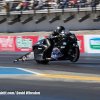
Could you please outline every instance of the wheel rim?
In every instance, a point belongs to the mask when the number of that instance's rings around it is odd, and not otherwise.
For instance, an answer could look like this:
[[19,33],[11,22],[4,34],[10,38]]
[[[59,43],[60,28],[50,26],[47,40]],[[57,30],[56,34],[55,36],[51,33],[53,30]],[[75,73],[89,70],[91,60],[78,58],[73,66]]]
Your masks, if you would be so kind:
[[68,51],[71,52],[69,54],[69,58],[71,62],[76,62],[78,59],[80,54],[79,49],[80,48],[74,48]]

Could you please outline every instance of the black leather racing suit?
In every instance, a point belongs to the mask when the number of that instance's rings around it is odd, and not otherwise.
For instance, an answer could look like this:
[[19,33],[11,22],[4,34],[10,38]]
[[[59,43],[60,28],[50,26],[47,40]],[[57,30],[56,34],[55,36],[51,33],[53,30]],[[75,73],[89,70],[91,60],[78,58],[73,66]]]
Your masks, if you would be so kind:
[[[51,57],[51,53],[54,45],[54,42],[57,41],[58,38],[54,36],[58,36],[60,34],[54,31],[45,39],[47,40],[45,40],[47,47],[44,52],[43,57],[44,60],[46,58],[46,54],[49,56],[47,57]],[[49,54],[48,55],[48,53],[49,53]]]

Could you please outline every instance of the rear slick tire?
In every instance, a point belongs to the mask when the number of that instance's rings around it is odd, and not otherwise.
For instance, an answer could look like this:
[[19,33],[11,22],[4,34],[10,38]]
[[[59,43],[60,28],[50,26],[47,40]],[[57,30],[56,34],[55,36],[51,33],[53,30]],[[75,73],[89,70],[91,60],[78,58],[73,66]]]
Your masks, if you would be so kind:
[[35,48],[34,52],[34,56],[35,60],[38,64],[46,64],[50,61],[43,59],[45,60],[40,61],[42,60],[36,60],[36,58],[37,50]]
[[42,61],[36,60],[37,63],[42,64],[47,64],[49,61],[46,60]]
[[79,59],[80,53],[79,48],[77,47],[73,47],[72,52],[72,54],[69,54],[69,59],[71,62],[75,62]]

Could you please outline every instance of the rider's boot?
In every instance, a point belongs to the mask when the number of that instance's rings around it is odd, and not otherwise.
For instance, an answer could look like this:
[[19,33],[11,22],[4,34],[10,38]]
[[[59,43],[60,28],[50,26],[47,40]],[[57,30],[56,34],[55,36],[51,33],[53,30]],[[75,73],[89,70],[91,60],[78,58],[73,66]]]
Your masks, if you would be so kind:
[[50,61],[55,60],[57,60],[55,58],[51,58],[50,56],[50,58],[46,57],[46,51],[44,51],[43,54],[43,59]]
[[51,61],[57,60],[54,58],[46,58],[46,60]]
[[47,60],[51,60],[51,58],[46,57],[46,51],[44,51],[43,54],[43,59]]

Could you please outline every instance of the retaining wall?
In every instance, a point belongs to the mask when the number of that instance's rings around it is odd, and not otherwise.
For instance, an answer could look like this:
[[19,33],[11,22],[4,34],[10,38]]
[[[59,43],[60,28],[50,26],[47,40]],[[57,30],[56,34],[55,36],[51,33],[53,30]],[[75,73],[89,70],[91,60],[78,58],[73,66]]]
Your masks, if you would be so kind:
[[[32,51],[32,45],[34,45],[37,41],[42,39],[46,37],[47,36],[0,36],[0,51],[8,51],[23,52],[28,52]],[[77,35],[79,48],[80,48],[80,53],[100,53],[100,35]]]

